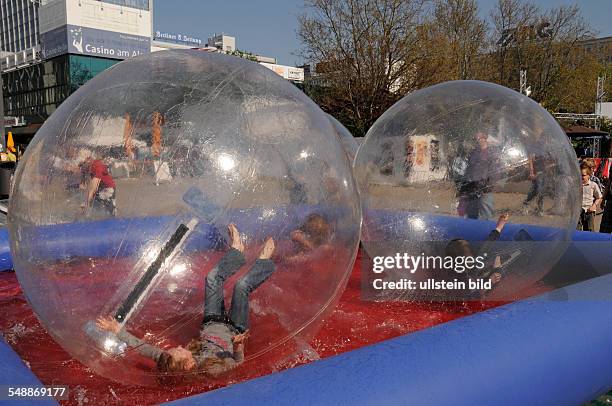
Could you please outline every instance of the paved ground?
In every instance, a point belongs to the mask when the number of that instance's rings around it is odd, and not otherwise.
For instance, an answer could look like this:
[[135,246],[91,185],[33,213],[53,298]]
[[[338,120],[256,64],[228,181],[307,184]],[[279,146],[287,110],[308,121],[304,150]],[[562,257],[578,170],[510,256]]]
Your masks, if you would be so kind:
[[[163,215],[177,213],[183,206],[182,195],[194,183],[213,197],[219,196],[232,202],[228,208],[242,208],[273,204],[289,204],[289,191],[276,179],[251,179],[243,185],[241,190],[232,192],[221,186],[228,181],[220,182],[214,179],[198,178],[176,178],[171,181],[156,184],[152,176],[144,175],[139,178],[129,178],[117,179],[116,198],[119,217],[129,217],[146,215]],[[414,186],[378,185],[371,187],[369,207],[381,209],[418,211],[448,215],[457,215],[457,205],[456,190],[451,182],[439,181],[432,185]],[[48,186],[46,193],[52,199],[46,199],[45,205],[31,205],[30,214],[35,218],[44,219],[48,222],[65,222],[83,219],[80,208],[84,192],[76,190],[69,191],[65,190],[65,179],[58,177]],[[564,216],[547,215],[540,217],[535,215],[535,202],[531,205],[532,210],[527,216],[522,213],[521,206],[529,188],[529,182],[516,182],[502,192],[494,192],[495,212],[496,216],[508,210],[512,215],[511,222],[548,226],[562,226],[569,220]],[[552,199],[546,196],[544,204],[545,211],[552,207]],[[92,219],[106,217],[104,212],[96,212],[89,215]],[[596,219],[596,231],[601,221],[601,214]],[[238,184],[238,180],[233,180],[233,184]]]
[[[457,215],[457,205],[456,190],[450,182],[440,182],[434,187],[377,185],[371,189],[370,207],[380,209],[399,209],[448,215]],[[522,203],[526,196],[529,186],[527,182],[514,186],[515,191],[511,191],[494,193],[494,209],[497,216],[509,210],[512,222],[546,226],[558,226],[568,221],[559,216],[547,215],[541,217],[535,216],[535,202],[532,202],[531,211],[527,216],[522,213]],[[545,212],[551,208],[553,204],[551,197],[546,197],[544,203]]]
[[[182,196],[189,187],[196,185],[213,197],[220,197],[218,204],[223,200],[227,199],[231,201],[229,208],[244,208],[267,204],[272,201],[289,202],[289,191],[283,190],[279,182],[266,179],[257,182],[253,181],[243,184],[242,189],[232,192],[224,189],[220,182],[210,179],[177,178],[169,182],[162,182],[156,185],[153,177],[145,176],[139,178],[132,178],[116,179],[116,201],[119,217],[133,217],[145,215],[168,215],[176,213],[184,207]],[[65,179],[57,177],[48,185],[45,194],[50,197],[44,200],[44,205],[34,204],[30,205],[29,215],[34,219],[43,219],[43,222],[64,222],[77,221],[84,218],[80,206],[84,199],[84,191],[76,189],[67,190],[65,186]],[[107,216],[104,212],[95,211],[89,214],[90,219],[102,218]],[[227,193],[233,193],[230,198]]]

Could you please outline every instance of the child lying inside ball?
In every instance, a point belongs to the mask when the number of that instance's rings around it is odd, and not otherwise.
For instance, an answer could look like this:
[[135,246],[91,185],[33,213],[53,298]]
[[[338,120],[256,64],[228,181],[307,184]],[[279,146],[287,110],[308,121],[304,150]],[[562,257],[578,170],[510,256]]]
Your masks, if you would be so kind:
[[244,361],[244,344],[249,332],[249,295],[270,277],[275,272],[275,266],[271,258],[275,248],[274,240],[270,237],[266,240],[258,258],[248,273],[238,280],[234,287],[230,311],[226,314],[224,304],[224,282],[233,275],[245,264],[244,247],[241,237],[235,225],[231,223],[228,227],[231,243],[231,248],[208,274],[205,281],[205,302],[204,317],[198,337],[193,339],[187,348],[180,346],[164,350],[148,344],[121,328],[120,324],[110,316],[98,318],[97,323],[98,328],[114,333],[121,340],[144,356],[155,360],[159,372],[188,372],[195,371],[215,376],[233,369]]
[[[470,277],[477,278],[490,281],[492,286],[496,285],[501,281],[504,268],[514,261],[515,257],[521,253],[520,244],[533,240],[527,231],[521,229],[513,236],[513,240],[520,245],[513,252],[493,254],[493,263],[486,266],[478,272],[474,274],[460,274],[466,279]],[[473,257],[486,251],[486,244],[490,244],[498,241],[504,228],[509,221],[510,213],[504,213],[499,217],[495,228],[491,230],[485,241],[485,247],[481,247],[480,252],[476,252],[471,243],[464,239],[452,239],[446,247],[446,255],[453,257]],[[483,292],[471,291],[470,296],[478,297],[482,296]]]

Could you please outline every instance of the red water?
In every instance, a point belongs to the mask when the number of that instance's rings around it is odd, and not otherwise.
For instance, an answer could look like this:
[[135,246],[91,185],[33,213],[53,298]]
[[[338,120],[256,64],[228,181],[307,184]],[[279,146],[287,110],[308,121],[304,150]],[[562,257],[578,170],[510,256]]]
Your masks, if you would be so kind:
[[[70,389],[70,400],[63,403],[73,405],[128,404],[139,405],[156,404],[196,394],[284,369],[330,356],[429,327],[494,306],[492,303],[431,303],[397,302],[376,303],[362,301],[360,297],[360,256],[357,260],[346,289],[336,309],[324,322],[320,330],[311,342],[300,344],[301,355],[285,359],[268,359],[263,362],[259,359],[243,365],[237,370],[219,381],[192,382],[173,387],[139,387],[122,385],[98,376],[70,356],[57,345],[40,324],[28,305],[13,272],[0,272],[0,331],[8,342],[44,384],[68,385]],[[274,357],[274,354],[265,354],[264,357]]]

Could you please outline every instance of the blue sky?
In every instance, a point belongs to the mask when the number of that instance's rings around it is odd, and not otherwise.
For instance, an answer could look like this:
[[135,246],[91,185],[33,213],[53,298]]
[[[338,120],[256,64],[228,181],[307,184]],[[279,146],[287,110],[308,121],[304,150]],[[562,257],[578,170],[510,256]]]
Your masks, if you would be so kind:
[[[281,64],[293,65],[302,61],[297,54],[300,44],[296,36],[297,16],[303,12],[303,0],[169,0],[154,0],[154,29],[164,32],[188,35],[199,38],[205,42],[209,35],[222,32],[235,37],[237,48],[266,56],[276,57]],[[563,4],[579,4],[585,18],[594,30],[598,31],[600,36],[612,36],[612,0],[535,0],[543,9]],[[482,16],[487,16],[497,0],[478,0]]]

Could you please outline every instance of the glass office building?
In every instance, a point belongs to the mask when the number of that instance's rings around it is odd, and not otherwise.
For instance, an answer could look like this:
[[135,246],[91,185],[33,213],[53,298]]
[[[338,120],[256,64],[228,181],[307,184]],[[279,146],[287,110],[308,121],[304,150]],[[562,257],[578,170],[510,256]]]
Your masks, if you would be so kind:
[[[5,116],[24,116],[26,122],[43,122],[71,94],[90,79],[126,57],[150,51],[152,0],[0,0],[0,37],[3,54],[2,63],[3,95]],[[101,55],[90,50],[100,48],[113,50],[113,55]],[[52,47],[54,52],[42,52]],[[26,52],[29,59],[23,59]]]
[[90,79],[119,61],[110,59],[78,55],[63,55],[43,62],[3,74],[5,114],[11,116],[33,116],[44,120],[73,92]]
[[39,42],[39,28],[38,13],[39,1],[25,0],[0,0],[0,18],[1,26],[0,35],[1,47],[3,51],[7,52],[14,53],[30,49],[36,47]]

